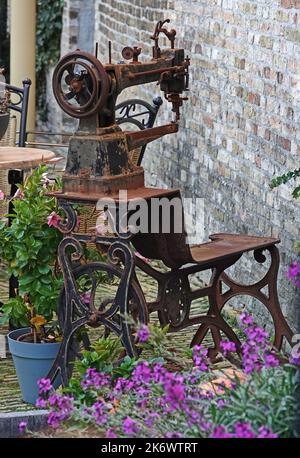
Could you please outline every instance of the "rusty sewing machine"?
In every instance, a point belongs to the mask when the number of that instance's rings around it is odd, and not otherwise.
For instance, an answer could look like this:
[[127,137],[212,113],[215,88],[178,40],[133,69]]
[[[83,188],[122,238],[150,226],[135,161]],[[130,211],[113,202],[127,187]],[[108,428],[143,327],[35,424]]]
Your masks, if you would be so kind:
[[[186,98],[181,95],[188,87],[188,76],[189,58],[185,56],[184,50],[175,48],[175,30],[168,31],[164,26],[167,21],[157,23],[154,35],[153,60],[146,62],[139,62],[140,48],[125,47],[122,52],[123,59],[130,60],[130,63],[111,64],[111,46],[109,46],[109,63],[103,66],[98,58],[88,53],[80,51],[71,52],[62,59],[54,71],[53,80],[53,91],[59,105],[69,115],[80,119],[79,130],[70,140],[66,170],[63,180],[63,192],[97,194],[105,192],[109,193],[119,189],[134,189],[144,185],[144,170],[131,162],[129,152],[165,135],[177,132],[181,105]],[[131,86],[141,85],[156,81],[164,93],[165,97],[172,105],[172,109],[175,114],[175,120],[169,124],[137,132],[123,132],[115,121],[115,110],[117,98],[123,90]],[[171,43],[171,47],[163,50],[159,46],[159,35],[164,33]]]
[[[149,188],[144,186],[144,171],[142,167],[134,165],[130,159],[130,151],[165,135],[177,132],[181,105],[186,98],[181,94],[188,89],[190,61],[183,50],[175,47],[176,31],[166,29],[167,20],[157,22],[154,34],[153,58],[147,62],[139,62],[141,49],[126,47],[122,53],[124,59],[131,62],[114,64],[111,60],[111,46],[109,46],[109,63],[103,66],[96,56],[78,50],[63,57],[53,73],[53,89],[57,102],[66,113],[80,120],[78,130],[70,139],[66,168],[61,191],[52,193],[67,217],[58,224],[64,237],[59,247],[58,254],[65,283],[59,298],[58,317],[64,340],[49,376],[53,381],[60,372],[62,384],[67,385],[72,371],[72,363],[79,354],[77,331],[83,327],[102,328],[106,336],[109,331],[118,335],[128,356],[137,355],[137,323],[147,323],[151,312],[157,312],[161,326],[168,325],[170,333],[191,326],[197,326],[191,345],[200,344],[210,331],[214,345],[208,349],[210,357],[215,359],[219,354],[222,334],[234,342],[239,353],[241,341],[221,313],[224,306],[232,297],[245,294],[256,298],[270,311],[275,330],[274,346],[280,349],[284,337],[291,341],[292,333],[282,313],[278,300],[276,284],[279,263],[278,240],[273,238],[231,234],[213,234],[208,242],[192,247],[186,244],[186,231],[163,233],[160,225],[158,233],[143,233],[134,231],[120,223],[116,213],[113,234],[81,233],[77,230],[77,214],[73,204],[97,204],[99,199],[108,195],[119,211],[121,201],[118,190],[127,190],[126,202],[145,200],[149,203],[154,198],[181,198],[179,190]],[[117,97],[125,88],[157,81],[175,115],[175,119],[167,125],[131,132],[122,131],[115,121],[115,108]],[[235,263],[245,252],[253,252],[256,262],[263,263],[266,259],[264,252],[268,252],[271,259],[269,270],[260,281],[247,285],[238,284],[224,271]],[[136,274],[136,266],[158,283],[157,299],[148,303]],[[92,242],[100,250],[106,249],[107,262],[73,263],[82,258],[84,245]],[[190,275],[206,270],[212,271],[209,285],[196,289],[190,287]],[[192,301],[208,296],[208,310],[206,314],[192,312]],[[134,252],[133,247],[144,257],[162,261],[167,269],[161,270],[146,262]],[[102,289],[103,274],[116,289],[109,293]],[[159,42],[162,33],[170,42],[170,48],[160,49]],[[89,333],[83,333],[83,346],[90,349]],[[262,291],[267,285],[268,295]]]

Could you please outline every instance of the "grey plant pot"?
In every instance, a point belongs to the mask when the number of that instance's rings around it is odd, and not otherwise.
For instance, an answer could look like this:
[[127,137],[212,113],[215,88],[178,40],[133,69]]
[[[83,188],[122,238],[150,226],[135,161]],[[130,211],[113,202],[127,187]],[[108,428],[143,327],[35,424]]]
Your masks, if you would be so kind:
[[7,113],[1,114],[0,112],[0,140],[1,140],[5,133],[7,129],[9,121],[9,114]]

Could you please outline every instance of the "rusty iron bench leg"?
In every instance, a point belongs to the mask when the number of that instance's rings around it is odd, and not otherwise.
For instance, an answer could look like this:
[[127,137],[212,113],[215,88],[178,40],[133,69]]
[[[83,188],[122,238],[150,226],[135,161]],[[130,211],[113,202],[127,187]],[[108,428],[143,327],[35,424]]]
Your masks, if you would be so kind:
[[[212,279],[210,285],[199,289],[195,291],[191,291],[188,275],[204,269],[199,266],[189,266],[179,269],[174,269],[168,273],[162,274],[157,279],[159,286],[157,301],[153,304],[149,304],[150,307],[155,307],[150,311],[158,311],[159,322],[163,328],[168,324],[170,332],[176,332],[191,326],[199,324],[200,325],[192,341],[191,345],[201,344],[210,329],[215,346],[209,349],[209,355],[213,360],[220,351],[221,332],[225,334],[229,340],[235,342],[237,348],[237,352],[240,353],[241,342],[232,328],[221,315],[220,297],[217,293],[221,276],[225,268],[235,263],[237,258],[233,257],[217,268],[213,269]],[[208,296],[210,308],[206,315],[191,316],[191,301]],[[151,270],[139,261],[139,267],[153,277]]]
[[[276,349],[280,350],[282,347],[284,336],[291,345],[293,332],[289,326],[282,312],[278,298],[277,287],[277,281],[280,259],[278,248],[274,245],[264,249],[269,252],[271,259],[271,264],[269,270],[261,280],[253,284],[245,285],[237,283],[224,272],[220,280],[230,289],[223,294],[222,293],[219,305],[221,311],[227,301],[233,297],[239,295],[248,295],[256,298],[266,307],[271,315],[273,322],[275,335],[273,344]],[[266,257],[263,253],[264,250],[254,250],[254,257],[257,262],[262,264],[266,261]],[[268,288],[268,294],[266,294],[261,290],[266,287]]]
[[[159,313],[160,322],[162,326],[169,324],[171,333],[182,329],[199,323],[199,327],[192,340],[191,346],[201,344],[210,330],[212,335],[214,346],[209,349],[209,356],[214,360],[220,351],[221,332],[236,343],[238,353],[240,350],[241,342],[221,314],[223,308],[227,302],[235,296],[246,295],[256,298],[267,308],[273,320],[275,337],[273,344],[279,351],[282,347],[284,336],[291,345],[293,333],[282,312],[277,293],[277,280],[280,260],[278,248],[274,245],[266,248],[252,251],[257,262],[262,264],[267,260],[264,251],[270,253],[271,263],[267,273],[257,282],[249,285],[239,284],[224,272],[230,265],[234,265],[237,259],[232,258],[230,262],[212,269],[212,274],[209,286],[192,292],[189,284],[188,275],[203,270],[203,268],[195,266],[174,270],[158,280],[160,287],[160,292],[156,309]],[[190,317],[191,302],[204,296],[208,296],[209,308],[206,316]],[[229,288],[226,292],[222,293],[222,282]],[[269,288],[267,293],[262,291],[265,287]]]
[[202,343],[210,329],[214,345],[208,349],[208,355],[212,361],[215,361],[221,350],[221,346],[220,345],[222,340],[221,333],[222,332],[226,335],[229,340],[233,341],[236,345],[237,353],[240,354],[241,347],[241,343],[238,337],[230,325],[226,321],[221,314],[222,308],[221,279],[225,268],[220,267],[213,269],[207,296],[208,296],[209,305],[209,309],[207,313],[207,317],[211,317],[212,321],[207,323],[204,321],[200,325],[191,342],[191,346],[203,344]]

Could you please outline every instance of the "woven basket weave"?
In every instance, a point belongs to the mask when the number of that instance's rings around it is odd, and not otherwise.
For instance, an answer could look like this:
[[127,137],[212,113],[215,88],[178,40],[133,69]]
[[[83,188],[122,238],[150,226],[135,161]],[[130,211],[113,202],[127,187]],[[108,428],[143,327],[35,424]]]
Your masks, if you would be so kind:
[[[96,233],[97,219],[102,212],[101,210],[96,210],[96,207],[93,205],[84,205],[84,212],[80,216],[80,223],[77,229],[81,233]],[[137,165],[140,155],[142,148],[138,148],[130,152],[130,159],[133,164]],[[95,248],[95,244],[90,243],[86,245],[91,248]],[[114,234],[109,232],[109,236]]]

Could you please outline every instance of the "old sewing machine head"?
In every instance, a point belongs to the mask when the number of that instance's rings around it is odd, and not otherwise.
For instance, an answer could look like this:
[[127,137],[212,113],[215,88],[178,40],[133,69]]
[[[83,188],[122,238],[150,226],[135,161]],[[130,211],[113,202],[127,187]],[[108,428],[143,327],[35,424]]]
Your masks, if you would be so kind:
[[[144,185],[144,173],[142,167],[138,167],[131,163],[129,152],[167,134],[177,132],[182,102],[187,99],[181,95],[188,87],[188,76],[189,58],[185,56],[184,50],[175,48],[176,30],[168,30],[164,25],[171,21],[158,21],[152,38],[154,42],[152,59],[146,62],[139,62],[140,47],[125,47],[122,52],[123,58],[131,62],[114,64],[111,61],[111,48],[109,44],[109,64],[102,65],[97,56],[79,50],[71,52],[62,58],[55,69],[53,77],[53,89],[55,97],[62,110],[71,116],[80,120],[79,129],[70,141],[66,169],[63,179],[63,193],[94,195],[113,192],[122,189],[135,189]],[[127,87],[155,82],[159,84],[167,101],[171,102],[175,118],[170,124],[135,132],[123,132],[115,121],[115,106],[118,95]],[[171,44],[170,48],[162,49],[158,46],[161,33],[165,35]]]

